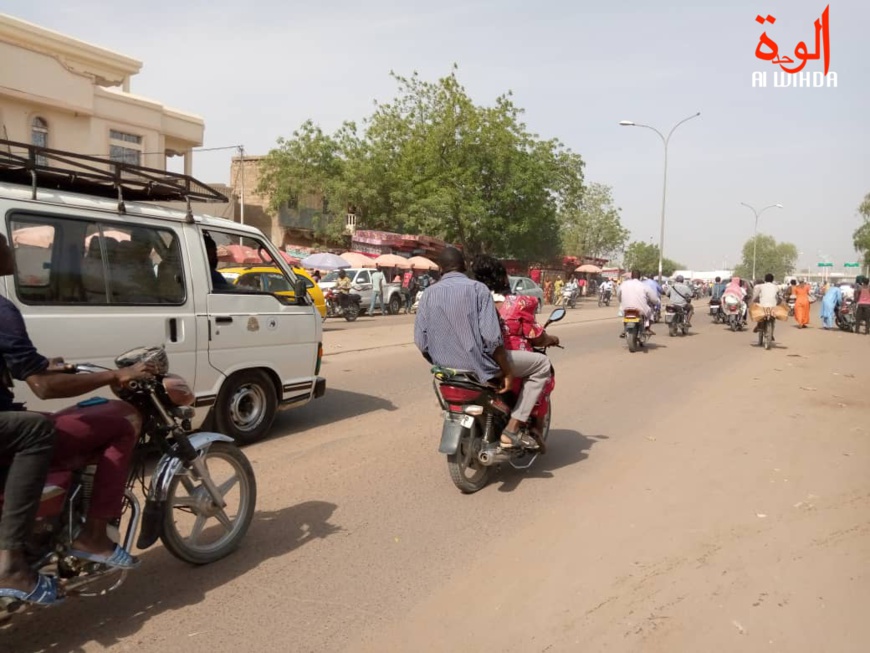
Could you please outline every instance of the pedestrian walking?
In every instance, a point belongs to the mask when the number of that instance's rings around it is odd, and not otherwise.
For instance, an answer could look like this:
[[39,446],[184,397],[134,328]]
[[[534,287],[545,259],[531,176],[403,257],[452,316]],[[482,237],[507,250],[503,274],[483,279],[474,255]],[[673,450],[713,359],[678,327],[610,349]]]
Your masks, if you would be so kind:
[[379,302],[382,315],[387,315],[384,303],[384,287],[386,282],[384,274],[379,265],[371,275],[372,289],[372,293],[370,305],[368,311],[369,316],[373,316],[376,302]]
[[794,310],[794,316],[799,328],[806,328],[809,323],[810,317],[810,303],[809,299],[810,287],[803,279],[799,284],[793,286],[792,293],[796,298]]

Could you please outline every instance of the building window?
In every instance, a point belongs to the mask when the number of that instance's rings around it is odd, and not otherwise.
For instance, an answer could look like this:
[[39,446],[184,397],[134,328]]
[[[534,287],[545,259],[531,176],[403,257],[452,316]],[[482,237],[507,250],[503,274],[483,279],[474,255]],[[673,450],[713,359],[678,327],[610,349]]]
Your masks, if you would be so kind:
[[133,165],[140,165],[142,152],[142,137],[138,135],[123,132],[116,130],[110,130],[109,136],[110,138],[109,155],[111,161]]
[[[31,144],[38,147],[44,148],[48,148],[48,124],[42,117],[34,117],[32,122],[31,131]],[[48,165],[47,157],[37,154],[35,162],[39,165]]]

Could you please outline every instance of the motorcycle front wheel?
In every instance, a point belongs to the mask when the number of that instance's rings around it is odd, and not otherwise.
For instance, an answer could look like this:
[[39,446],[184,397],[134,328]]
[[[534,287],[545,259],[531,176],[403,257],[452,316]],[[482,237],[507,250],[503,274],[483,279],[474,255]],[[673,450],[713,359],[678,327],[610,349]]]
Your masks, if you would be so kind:
[[168,491],[161,540],[166,548],[176,557],[191,564],[200,565],[212,563],[228,555],[239,547],[248,530],[255,511],[257,490],[255,475],[248,459],[234,443],[215,442],[202,455],[208,474],[222,496],[226,505],[222,508],[215,505],[210,494],[193,470],[183,469],[171,480]]
[[356,303],[352,302],[345,307],[343,311],[343,315],[346,321],[353,322],[359,317],[360,309]]
[[447,466],[452,481],[459,490],[466,494],[476,493],[488,484],[492,468],[481,463],[476,457],[477,449],[475,445],[479,439],[475,437],[478,427],[476,423],[461,439],[456,453],[447,455]]

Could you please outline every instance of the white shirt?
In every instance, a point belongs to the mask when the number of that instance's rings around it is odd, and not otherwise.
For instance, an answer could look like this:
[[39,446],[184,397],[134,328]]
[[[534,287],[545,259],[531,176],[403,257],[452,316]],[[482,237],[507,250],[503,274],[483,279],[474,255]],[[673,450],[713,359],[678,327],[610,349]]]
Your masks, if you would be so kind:
[[650,312],[650,305],[657,304],[659,300],[655,292],[648,286],[638,279],[630,279],[623,282],[617,291],[617,295],[620,301],[620,309],[623,311],[627,309],[632,309],[639,310],[647,317]]
[[758,303],[761,307],[771,308],[776,306],[779,302],[780,294],[779,288],[776,284],[771,282],[769,283],[766,282],[758,286],[754,289],[752,299]]

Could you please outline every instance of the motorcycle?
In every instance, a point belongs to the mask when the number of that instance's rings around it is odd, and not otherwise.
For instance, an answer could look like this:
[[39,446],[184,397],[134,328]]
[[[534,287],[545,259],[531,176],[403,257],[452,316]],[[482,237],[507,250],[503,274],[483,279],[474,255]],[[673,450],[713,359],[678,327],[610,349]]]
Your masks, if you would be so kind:
[[347,321],[352,322],[356,320],[361,312],[361,296],[355,293],[350,293],[342,297],[342,294],[329,289],[325,297],[327,312],[327,317],[344,317]]
[[857,331],[855,308],[853,300],[845,299],[837,308],[835,314],[835,320],[838,327],[842,330],[848,332],[852,332]]
[[[507,462],[516,469],[526,469],[532,465],[545,447],[550,428],[552,408],[548,394],[541,397],[532,414],[529,426],[537,426],[541,434],[532,446],[502,447],[500,443],[501,434],[507,425],[520,387],[519,382],[511,393],[499,394],[497,388],[480,382],[473,373],[461,370],[453,370],[436,366],[431,369],[433,376],[433,388],[444,415],[439,452],[446,455],[448,469],[452,482],[462,492],[468,494],[476,492],[486,486],[496,465]],[[557,308],[551,314],[544,327],[564,318],[566,312],[564,308]],[[541,354],[546,350],[536,348]]]
[[[198,566],[219,560],[237,549],[248,531],[256,506],[256,481],[251,464],[229,436],[211,432],[191,433],[195,396],[183,378],[168,373],[168,359],[162,346],[132,350],[115,359],[119,369],[143,361],[153,364],[157,371],[152,380],[133,382],[115,392],[121,401],[93,397],[52,415],[58,433],[62,435],[65,423],[100,423],[100,419],[123,417],[142,426],[127,482],[122,519],[109,528],[109,536],[131,555],[135,546],[144,550],[160,539],[171,555]],[[42,495],[35,526],[25,551],[33,570],[57,577],[65,596],[102,596],[117,589],[125,581],[128,571],[74,557],[68,552],[82,529],[92,492],[96,467],[94,459],[53,462]],[[25,604],[14,598],[0,598],[0,622]],[[67,365],[69,373],[99,371],[105,369],[93,364]],[[154,448],[162,452],[148,483],[144,480]],[[137,483],[146,499],[143,511],[134,489]],[[0,478],[5,470],[0,464]]]
[[717,324],[723,321],[724,318],[721,306],[721,299],[711,299],[709,303],[709,314],[712,318],[713,322]]
[[681,306],[677,306],[669,303],[666,308],[665,320],[669,330],[669,334],[672,338],[679,333],[682,335],[687,335],[689,329],[686,317],[686,310]]
[[420,289],[417,293],[413,304],[411,308],[411,312],[415,314],[417,313],[419,306],[424,290]]
[[661,304],[659,303],[652,306],[650,318],[651,323],[659,323],[661,320]]
[[598,307],[605,306],[609,307],[611,302],[612,294],[610,290],[603,290],[599,292],[598,303]]
[[724,321],[729,325],[732,331],[742,331],[745,325],[746,319],[746,307],[744,302],[733,295],[724,295],[722,303],[722,309]]
[[789,318],[794,316],[794,311],[796,300],[796,296],[791,295],[787,298],[788,314]]
[[564,305],[572,309],[576,307],[576,301],[578,293],[578,290],[565,287],[561,292]]
[[774,337],[774,328],[776,320],[771,308],[765,308],[763,316],[758,325],[758,345],[766,350],[771,348]]
[[633,353],[645,345],[650,336],[649,332],[645,328],[643,313],[636,309],[625,309],[623,317],[623,326],[626,340],[629,351]]

